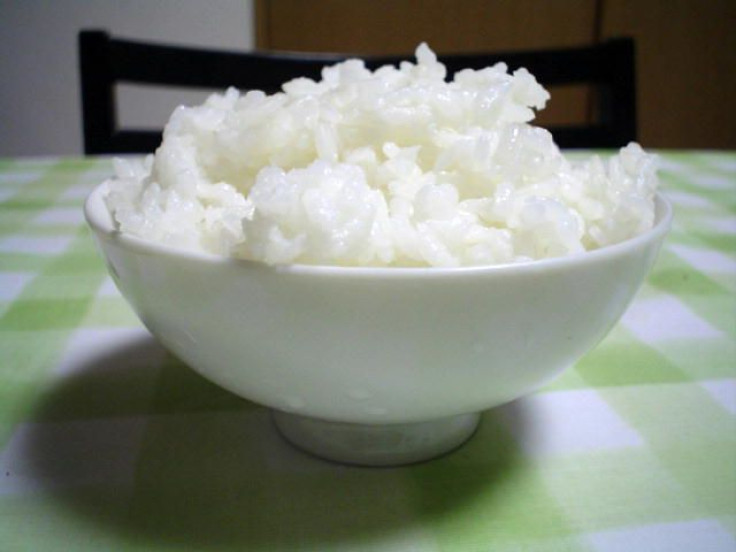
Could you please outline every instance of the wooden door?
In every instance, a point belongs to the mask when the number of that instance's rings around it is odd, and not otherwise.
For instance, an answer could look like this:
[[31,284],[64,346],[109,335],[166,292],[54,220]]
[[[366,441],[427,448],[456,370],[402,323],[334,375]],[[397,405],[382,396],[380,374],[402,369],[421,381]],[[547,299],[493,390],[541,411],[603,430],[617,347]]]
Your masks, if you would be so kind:
[[[410,54],[419,42],[426,41],[439,53],[518,50],[593,44],[613,36],[634,36],[637,44],[638,128],[640,141],[645,147],[736,148],[736,110],[732,105],[736,90],[736,3],[732,0],[323,0],[256,0],[256,42],[259,49],[366,54]],[[592,94],[584,87],[549,89],[553,97],[536,122],[542,125],[585,122],[590,119]]]

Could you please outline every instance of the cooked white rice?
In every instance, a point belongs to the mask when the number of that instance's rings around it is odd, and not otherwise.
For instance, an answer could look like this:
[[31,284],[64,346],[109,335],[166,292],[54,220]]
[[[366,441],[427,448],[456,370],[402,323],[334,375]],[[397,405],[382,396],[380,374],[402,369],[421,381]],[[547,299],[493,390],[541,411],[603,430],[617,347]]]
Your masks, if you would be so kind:
[[417,63],[385,66],[371,73],[359,59],[324,68],[320,82],[302,78],[285,83],[282,92],[270,96],[255,90],[242,95],[234,89],[210,97],[202,106],[177,108],[166,126],[162,146],[143,162],[117,160],[106,201],[120,231],[180,248],[275,263],[342,265],[447,267],[518,262],[575,254],[625,240],[651,228],[654,216],[653,196],[657,185],[656,158],[632,143],[607,161],[596,157],[574,164],[563,156],[548,131],[528,124],[550,96],[524,68],[509,74],[504,63],[486,69],[461,71],[448,83],[444,66],[424,43],[416,51]]

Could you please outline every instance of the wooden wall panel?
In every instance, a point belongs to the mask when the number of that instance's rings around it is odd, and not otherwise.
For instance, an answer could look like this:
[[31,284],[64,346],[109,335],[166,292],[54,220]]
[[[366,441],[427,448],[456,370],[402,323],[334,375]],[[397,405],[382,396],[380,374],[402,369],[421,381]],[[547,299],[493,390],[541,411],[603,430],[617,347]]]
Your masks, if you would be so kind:
[[[736,110],[733,106],[736,90],[736,0],[318,0],[256,0],[256,43],[260,49],[367,54],[408,54],[423,40],[440,53],[515,50],[590,44],[612,36],[632,36],[637,40],[639,140],[645,147],[736,148]],[[552,99],[537,121],[541,125],[589,121],[591,95],[586,88],[577,87],[570,89],[551,89]]]
[[[267,50],[373,54],[409,54],[424,40],[438,53],[448,53],[517,50],[591,44],[594,39],[597,4],[595,0],[556,0],[552,2],[529,0],[263,0],[256,3],[257,47]],[[552,88],[552,98],[536,120],[541,125],[588,122],[591,116],[591,92],[586,86]]]
[[257,18],[269,21],[257,31],[257,47],[267,49],[324,52],[349,52],[361,54],[400,54],[412,52],[419,42],[426,41],[436,50],[444,53],[539,48],[590,43],[593,39],[596,5],[595,0],[455,0],[264,0],[256,4]]
[[602,37],[626,34],[634,37],[637,45],[638,63],[637,71],[639,126],[640,142],[648,147],[719,148],[736,149],[736,141],[736,2],[732,0],[609,0],[604,3],[601,25]]

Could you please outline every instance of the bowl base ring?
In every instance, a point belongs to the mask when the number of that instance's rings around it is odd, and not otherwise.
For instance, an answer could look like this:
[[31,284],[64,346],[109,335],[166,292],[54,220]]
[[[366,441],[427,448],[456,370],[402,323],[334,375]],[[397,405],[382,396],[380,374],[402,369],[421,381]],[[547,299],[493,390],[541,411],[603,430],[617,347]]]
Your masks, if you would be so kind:
[[285,439],[302,450],[322,458],[342,463],[369,466],[392,466],[424,461],[452,451],[470,438],[478,427],[480,417],[479,413],[464,414],[422,422],[382,424],[364,424],[329,421],[275,410],[272,414],[276,426]]

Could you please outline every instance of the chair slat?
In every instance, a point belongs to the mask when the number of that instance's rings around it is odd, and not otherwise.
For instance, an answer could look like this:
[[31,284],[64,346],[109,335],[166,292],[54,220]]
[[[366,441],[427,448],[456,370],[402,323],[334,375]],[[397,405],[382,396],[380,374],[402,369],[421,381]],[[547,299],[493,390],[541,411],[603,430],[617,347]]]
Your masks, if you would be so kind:
[[[343,61],[350,56],[333,54],[243,53],[154,44],[111,38],[104,30],[82,30],[79,35],[80,70],[85,154],[153,152],[161,140],[161,132],[118,128],[114,86],[118,83],[155,84],[169,86],[223,89],[231,85],[242,90],[257,89],[272,93],[280,89],[282,83],[299,76],[318,79],[324,66]],[[447,66],[449,76],[464,68],[480,69],[502,61],[512,70],[525,66],[543,85],[593,84],[599,92],[599,121],[589,125],[562,126],[549,128],[561,148],[607,148],[620,147],[636,139],[635,53],[632,39],[623,38],[588,47],[535,51],[445,55],[439,58]],[[366,65],[373,69],[385,64],[396,64],[409,57],[383,56],[366,58]]]

